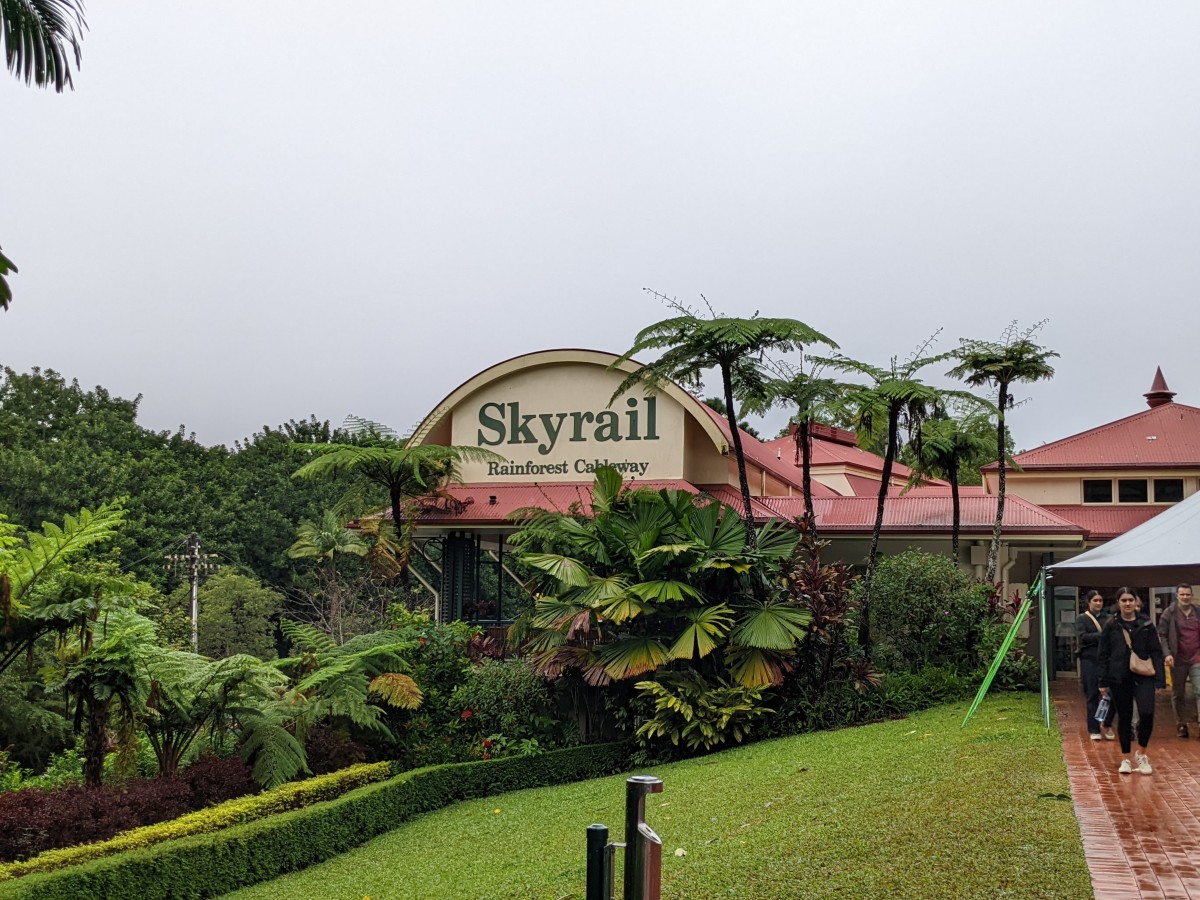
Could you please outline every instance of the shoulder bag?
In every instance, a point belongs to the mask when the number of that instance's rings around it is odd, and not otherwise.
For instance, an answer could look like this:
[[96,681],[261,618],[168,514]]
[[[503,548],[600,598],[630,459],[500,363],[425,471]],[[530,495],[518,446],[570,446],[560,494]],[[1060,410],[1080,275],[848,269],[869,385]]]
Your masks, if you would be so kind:
[[1144,658],[1133,652],[1131,640],[1128,631],[1124,628],[1118,625],[1120,627],[1126,643],[1130,651],[1129,669],[1134,674],[1145,676],[1152,676],[1156,674],[1154,665],[1152,660],[1148,658]]

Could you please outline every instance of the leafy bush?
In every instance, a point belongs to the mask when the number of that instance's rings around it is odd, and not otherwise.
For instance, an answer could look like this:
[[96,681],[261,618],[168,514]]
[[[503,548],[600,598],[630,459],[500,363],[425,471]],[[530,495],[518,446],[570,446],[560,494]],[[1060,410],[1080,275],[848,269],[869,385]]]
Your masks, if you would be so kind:
[[915,672],[933,666],[946,666],[965,673],[977,667],[978,644],[989,621],[990,587],[977,583],[952,560],[944,555],[909,550],[879,560],[871,589],[872,630],[877,642],[875,656],[878,665],[885,670]]
[[[997,672],[993,685],[1003,690],[1038,690],[1040,682],[1040,661],[1026,652],[1018,641],[1010,649]],[[984,671],[991,665],[1011,625],[1003,622],[993,622],[986,626],[978,646],[978,662]]]
[[50,789],[29,788],[0,795],[0,860],[9,861],[24,859],[46,850],[101,840],[133,828],[178,817],[193,810],[257,790],[241,760],[209,757],[198,761],[176,777],[130,781],[122,791],[70,785]]
[[23,771],[19,764],[10,760],[9,754],[5,751],[0,750],[0,793],[16,790],[21,784],[23,777]]
[[645,749],[663,748],[667,740],[676,748],[682,743],[691,751],[708,751],[731,740],[741,742],[751,729],[753,721],[774,711],[762,705],[763,689],[731,683],[723,679],[710,683],[694,672],[662,673],[657,680],[637,682],[636,688],[654,703],[653,715],[636,730],[636,737]]
[[124,832],[109,840],[49,851],[23,862],[0,865],[0,880],[32,873],[52,871],[80,863],[188,836],[209,833],[276,814],[337,798],[348,791],[384,780],[396,773],[388,762],[352,766],[337,772],[285,785],[276,789],[234,799],[167,821]]
[[471,669],[465,683],[453,693],[453,706],[460,709],[459,718],[466,732],[493,741],[492,756],[501,756],[505,746],[514,746],[522,741],[535,741],[540,746],[552,748],[561,744],[564,738],[564,725],[554,715],[555,701],[546,679],[536,674],[525,659],[495,660],[485,658],[481,664]]
[[315,775],[332,773],[366,761],[366,750],[343,731],[325,727],[316,727],[307,735],[305,743],[305,753],[310,771]]
[[937,704],[965,698],[975,690],[977,682],[973,677],[960,674],[951,669],[931,667],[916,673],[886,673],[876,686],[857,686],[848,680],[829,684],[822,692],[796,693],[787,696],[780,705],[779,713],[766,725],[771,737],[858,725],[889,718],[899,717],[923,710]]
[[463,708],[454,698],[455,691],[465,684],[472,668],[467,649],[476,631],[464,623],[437,624],[426,616],[413,614],[395,604],[391,609],[396,639],[409,643],[414,647],[405,656],[412,677],[424,694],[420,708],[412,711],[390,708],[384,711],[393,739],[381,742],[378,735],[354,733],[355,738],[367,746],[373,758],[397,758],[405,768],[469,760],[475,732],[464,733],[462,714]]
[[16,882],[0,883],[0,897],[141,900],[219,895],[324,861],[393,828],[417,814],[439,809],[461,800],[510,791],[572,782],[622,771],[628,761],[628,745],[621,744],[583,746],[535,756],[431,767],[404,773],[385,782],[360,788],[332,801],[276,815],[211,834],[198,835],[97,860],[56,872],[30,875]]

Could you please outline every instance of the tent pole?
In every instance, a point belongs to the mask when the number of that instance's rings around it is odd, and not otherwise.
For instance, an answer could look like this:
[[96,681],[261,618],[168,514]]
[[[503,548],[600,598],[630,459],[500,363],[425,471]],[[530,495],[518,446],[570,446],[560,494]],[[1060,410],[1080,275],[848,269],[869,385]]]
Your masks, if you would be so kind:
[[1045,727],[1049,731],[1051,718],[1049,665],[1054,661],[1049,651],[1051,638],[1051,623],[1053,603],[1046,600],[1048,592],[1046,583],[1047,574],[1044,568],[1040,571],[1038,579],[1030,593],[1033,594],[1035,590],[1039,594],[1041,631],[1040,637],[1040,662],[1041,702]]

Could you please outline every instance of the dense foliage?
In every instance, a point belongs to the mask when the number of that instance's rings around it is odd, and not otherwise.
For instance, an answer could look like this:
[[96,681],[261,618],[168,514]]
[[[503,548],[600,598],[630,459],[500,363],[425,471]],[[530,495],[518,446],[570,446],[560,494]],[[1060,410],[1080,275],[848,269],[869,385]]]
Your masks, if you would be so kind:
[[930,666],[940,666],[968,672],[978,665],[977,650],[985,625],[989,622],[991,587],[976,582],[948,556],[910,550],[879,560],[872,592],[873,604],[871,627],[878,643],[877,652],[880,666],[889,670],[914,672]]
[[429,767],[402,774],[387,781],[357,789],[337,799],[219,831],[136,850],[55,872],[30,875],[16,882],[0,883],[0,897],[15,895],[32,898],[133,898],[137,900],[218,895],[323,861],[360,844],[421,813],[439,809],[460,800],[516,790],[566,783],[621,771],[628,763],[628,747],[620,743],[567,749],[536,756]]
[[238,758],[222,759],[207,757],[199,760],[175,777],[132,781],[122,789],[92,788],[74,785],[51,789],[32,788],[0,794],[0,862],[25,859],[50,849],[103,840],[123,831],[176,818],[189,812],[258,790],[247,768]]
[[114,545],[120,556],[140,578],[165,587],[164,555],[180,549],[189,532],[200,533],[207,552],[217,553],[223,562],[243,567],[270,584],[287,585],[292,571],[285,552],[295,538],[296,522],[333,503],[347,485],[336,482],[293,483],[290,476],[307,458],[296,445],[327,442],[336,434],[327,423],[313,419],[288,422],[278,429],[267,427],[231,448],[203,446],[181,428],[174,433],[150,431],[136,422],[140,397],[126,401],[99,387],[89,390],[49,369],[20,373],[4,367],[0,383],[0,512],[12,521],[32,526],[61,519],[82,507],[94,509],[119,497],[127,498],[126,523]]

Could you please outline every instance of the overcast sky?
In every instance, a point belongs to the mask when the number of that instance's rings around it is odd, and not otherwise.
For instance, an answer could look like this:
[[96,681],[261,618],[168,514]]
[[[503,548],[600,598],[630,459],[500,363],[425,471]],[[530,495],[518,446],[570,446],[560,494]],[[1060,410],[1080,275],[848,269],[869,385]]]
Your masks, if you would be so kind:
[[225,443],[309,412],[338,423],[350,412],[408,430],[465,378],[511,355],[562,346],[625,351],[641,327],[667,315],[643,286],[735,315],[795,316],[834,338],[848,355],[883,364],[943,328],[937,349],[1049,318],[1040,338],[1062,354],[1054,381],[1019,391],[1030,400],[1012,416],[1017,448],[1031,447],[1142,409],[1157,364],[1182,402],[1200,406],[1200,369],[1195,364],[1200,247],[1200,3],[1075,3],[463,3],[99,0],[90,4],[76,91],[59,95],[0,78],[0,246],[18,265],[12,310],[0,316],[0,364],[48,367],[127,397],[143,393],[142,424],[161,430],[184,424],[206,443]]

